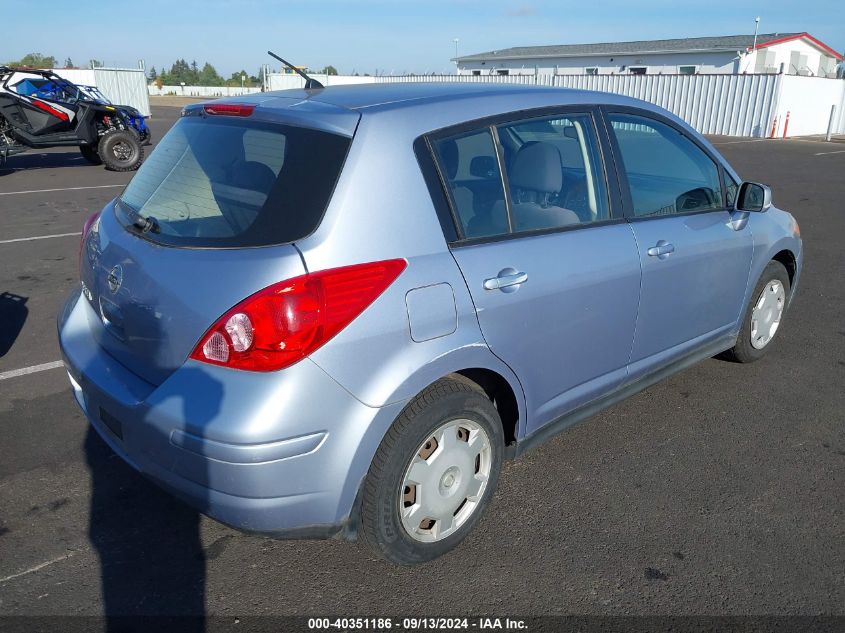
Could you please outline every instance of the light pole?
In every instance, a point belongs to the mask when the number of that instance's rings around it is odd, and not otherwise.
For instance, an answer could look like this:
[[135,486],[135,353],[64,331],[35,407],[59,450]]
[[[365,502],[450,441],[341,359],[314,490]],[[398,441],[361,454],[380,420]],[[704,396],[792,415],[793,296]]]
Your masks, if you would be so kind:
[[755,18],[755,30],[753,43],[752,50],[756,52],[756,45],[757,39],[760,20],[759,16]]
[[459,38],[454,38],[453,41],[455,45],[455,59],[456,71],[456,75],[459,74],[458,61],[458,50]]

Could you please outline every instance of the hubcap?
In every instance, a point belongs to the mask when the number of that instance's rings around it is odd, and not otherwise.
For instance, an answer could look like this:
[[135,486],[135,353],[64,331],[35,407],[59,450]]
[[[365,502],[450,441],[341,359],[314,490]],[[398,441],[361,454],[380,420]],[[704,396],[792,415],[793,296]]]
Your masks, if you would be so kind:
[[116,144],[113,148],[113,152],[115,156],[118,160],[125,161],[129,160],[132,154],[132,148],[126,143],[121,142]]
[[785,303],[785,290],[783,285],[780,281],[775,279],[768,282],[765,286],[756,303],[751,315],[751,345],[757,349],[762,349],[772,340],[779,326]]
[[402,524],[409,537],[422,542],[434,542],[444,539],[461,527],[477,508],[485,492],[491,471],[492,452],[489,437],[481,426],[469,420],[461,419],[450,421],[439,428],[419,446],[405,472],[399,494],[399,510]]

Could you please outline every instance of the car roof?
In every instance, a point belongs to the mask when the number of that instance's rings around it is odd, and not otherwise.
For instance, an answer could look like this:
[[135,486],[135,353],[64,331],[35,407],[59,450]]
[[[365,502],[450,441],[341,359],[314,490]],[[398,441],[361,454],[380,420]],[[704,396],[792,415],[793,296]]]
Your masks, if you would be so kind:
[[[309,99],[351,110],[391,109],[431,105],[454,100],[479,100],[492,97],[547,94],[551,101],[563,105],[570,102],[583,104],[585,95],[590,95],[594,103],[619,102],[618,96],[593,91],[530,85],[457,82],[434,82],[418,81],[334,86],[315,91],[308,91],[300,89],[277,91],[263,94],[287,98]],[[632,104],[641,103],[633,99],[621,97]]]
[[[502,83],[440,82],[419,81],[335,86],[316,90],[293,89],[252,94],[223,100],[256,105],[256,116],[303,125],[352,137],[362,116],[370,120],[391,119],[394,130],[415,135],[490,116],[545,107],[600,104],[635,107],[659,112],[674,119],[674,115],[650,103],[618,94],[567,88]],[[193,104],[185,109],[203,108],[202,104]]]

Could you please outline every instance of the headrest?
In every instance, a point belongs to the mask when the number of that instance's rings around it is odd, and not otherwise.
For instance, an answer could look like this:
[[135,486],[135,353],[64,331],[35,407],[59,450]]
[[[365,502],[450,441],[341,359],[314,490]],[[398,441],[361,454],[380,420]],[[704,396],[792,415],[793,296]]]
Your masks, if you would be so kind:
[[239,161],[232,167],[231,184],[242,188],[266,193],[271,189],[276,179],[276,175],[270,167],[263,163],[255,161]]
[[542,142],[537,142],[523,146],[516,155],[513,166],[509,174],[510,185],[515,188],[526,189],[546,193],[558,193],[562,188],[563,182],[561,157],[558,149],[553,144]]

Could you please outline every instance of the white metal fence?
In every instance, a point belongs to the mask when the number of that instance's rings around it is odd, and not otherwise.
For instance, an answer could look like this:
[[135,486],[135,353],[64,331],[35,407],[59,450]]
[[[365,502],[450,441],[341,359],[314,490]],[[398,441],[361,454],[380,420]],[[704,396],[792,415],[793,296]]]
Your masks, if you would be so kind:
[[196,86],[164,85],[160,88],[151,83],[147,88],[148,94],[152,96],[174,95],[179,96],[208,97],[212,98],[230,96],[238,96],[257,93],[262,90],[259,88],[245,87],[207,86]]
[[524,74],[506,76],[489,75],[379,76],[371,79],[379,83],[400,83],[425,81],[448,82],[501,83],[595,90],[629,96],[656,104],[676,114],[702,133],[754,137],[824,134],[827,130],[832,105],[837,107],[833,133],[845,133],[845,80],[771,74],[643,75],[578,75]]
[[147,116],[151,114],[147,89],[147,82],[144,69],[139,68],[97,68],[93,69],[53,69],[55,73],[76,84],[96,86],[112,103],[131,106],[139,110],[143,115]]
[[[831,107],[837,106],[832,133],[845,134],[845,81],[841,80],[776,74],[624,75],[586,75],[517,74],[505,76],[492,75],[335,76],[313,75],[326,86],[350,84],[436,82],[463,82],[530,85],[603,91],[638,98],[663,107],[685,120],[697,130],[706,134],[757,137],[824,134],[830,121]],[[258,91],[254,89],[183,86],[164,86],[161,90],[149,87],[150,94],[168,94],[215,97],[239,95]],[[297,74],[267,74],[267,89],[272,90],[303,88],[304,80]]]
[[[266,76],[267,85],[269,90],[278,90],[303,88],[305,83],[303,78],[296,74],[288,73],[268,73]],[[318,81],[327,87],[338,85],[361,84],[375,83],[375,77],[368,76],[348,75],[335,75],[311,74],[310,76]]]
[[147,78],[143,69],[137,69],[95,68],[93,71],[95,80],[95,84],[106,97],[116,104],[133,106],[146,116],[151,115],[148,93],[146,87]]

